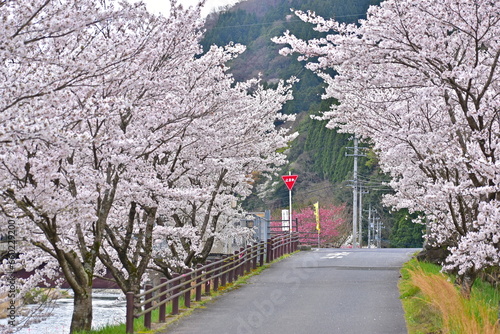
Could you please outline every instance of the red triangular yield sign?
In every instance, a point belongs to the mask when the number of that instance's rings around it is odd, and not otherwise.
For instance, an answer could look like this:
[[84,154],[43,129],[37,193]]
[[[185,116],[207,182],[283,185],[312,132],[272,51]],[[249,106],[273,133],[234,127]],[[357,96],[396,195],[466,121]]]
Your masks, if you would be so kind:
[[290,191],[291,191],[294,185],[296,180],[298,177],[298,175],[287,175],[285,176],[281,176],[287,187]]

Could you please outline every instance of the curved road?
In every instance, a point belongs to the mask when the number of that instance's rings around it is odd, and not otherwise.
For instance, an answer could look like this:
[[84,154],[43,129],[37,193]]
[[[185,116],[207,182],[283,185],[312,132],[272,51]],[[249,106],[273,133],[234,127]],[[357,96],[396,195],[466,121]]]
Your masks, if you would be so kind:
[[247,285],[223,295],[168,327],[163,333],[168,334],[266,334],[308,334],[312,333],[357,334],[363,333],[376,334],[403,334],[407,332],[397,285],[400,267],[418,249],[321,249],[308,252],[300,252],[276,264],[250,279]]

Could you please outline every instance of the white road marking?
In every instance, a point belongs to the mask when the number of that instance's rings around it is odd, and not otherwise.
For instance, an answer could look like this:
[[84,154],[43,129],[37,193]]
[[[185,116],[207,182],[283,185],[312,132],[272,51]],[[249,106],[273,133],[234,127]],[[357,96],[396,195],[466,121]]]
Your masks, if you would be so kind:
[[330,253],[320,258],[325,259],[329,259],[342,258],[350,254],[349,252],[338,252],[334,253]]

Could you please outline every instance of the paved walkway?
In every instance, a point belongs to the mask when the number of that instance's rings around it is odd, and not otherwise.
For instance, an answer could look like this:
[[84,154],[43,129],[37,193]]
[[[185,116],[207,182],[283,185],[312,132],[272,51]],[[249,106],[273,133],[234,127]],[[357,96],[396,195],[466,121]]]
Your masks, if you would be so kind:
[[167,327],[161,334],[265,334],[299,334],[322,333],[355,334],[363,333],[378,334],[403,334],[407,332],[397,286],[400,266],[412,256],[416,249],[321,249],[308,252],[301,252],[276,264],[250,279],[248,284],[223,295],[208,303],[205,308],[196,309],[191,315],[184,317]]

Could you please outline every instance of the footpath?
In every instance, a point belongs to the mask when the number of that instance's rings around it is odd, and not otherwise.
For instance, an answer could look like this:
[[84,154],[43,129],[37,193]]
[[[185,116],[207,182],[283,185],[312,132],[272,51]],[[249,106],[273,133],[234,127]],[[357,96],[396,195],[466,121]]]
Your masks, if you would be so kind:
[[409,260],[416,249],[320,249],[307,252],[300,252],[275,264],[258,275],[251,277],[246,284],[218,297],[169,325],[159,333],[164,334],[250,334],[254,333],[291,334],[327,333],[352,334],[366,333],[377,334],[403,334],[407,331],[397,285],[399,278],[399,271],[403,263]]

